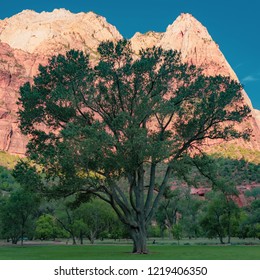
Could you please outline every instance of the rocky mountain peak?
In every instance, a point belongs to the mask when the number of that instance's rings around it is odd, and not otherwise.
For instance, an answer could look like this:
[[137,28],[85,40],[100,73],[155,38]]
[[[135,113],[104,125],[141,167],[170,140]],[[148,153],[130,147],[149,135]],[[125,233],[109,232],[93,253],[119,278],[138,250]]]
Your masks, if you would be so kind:
[[186,33],[187,32],[191,31],[195,32],[194,31],[201,35],[201,37],[203,37],[207,39],[212,40],[212,39],[207,30],[197,19],[190,14],[188,13],[181,13],[172,24],[168,26],[166,32],[168,32],[171,30],[176,30],[176,29],[180,32]]
[[64,9],[56,9],[52,12],[44,12],[38,13],[30,10],[26,10],[10,18],[0,21],[0,37],[1,41],[7,43],[13,48],[32,53],[49,54],[54,54],[58,52],[63,52],[71,48],[75,48],[94,52],[99,43],[104,40],[118,40],[122,37],[115,27],[108,23],[105,18],[92,12],[74,14]]
[[226,60],[224,56],[220,50],[218,45],[214,42],[207,29],[197,20],[190,14],[182,14],[173,22],[173,24],[169,25],[158,45],[166,49],[175,49],[181,51],[182,59],[187,62],[202,67],[206,75],[216,75],[216,73],[227,76],[237,80],[237,76],[236,75]]

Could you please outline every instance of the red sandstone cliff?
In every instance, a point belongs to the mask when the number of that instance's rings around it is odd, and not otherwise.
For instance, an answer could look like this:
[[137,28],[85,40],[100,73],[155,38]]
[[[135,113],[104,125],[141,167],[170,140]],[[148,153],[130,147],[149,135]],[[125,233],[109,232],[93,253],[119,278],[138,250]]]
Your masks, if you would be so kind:
[[27,53],[21,50],[17,50],[13,49],[8,45],[4,43],[0,43],[0,149],[15,154],[24,154],[27,142],[27,138],[23,135],[21,133],[18,127],[18,121],[16,113],[18,108],[16,103],[19,96],[19,87],[23,84],[28,81],[37,73],[38,65],[45,61],[44,57]]

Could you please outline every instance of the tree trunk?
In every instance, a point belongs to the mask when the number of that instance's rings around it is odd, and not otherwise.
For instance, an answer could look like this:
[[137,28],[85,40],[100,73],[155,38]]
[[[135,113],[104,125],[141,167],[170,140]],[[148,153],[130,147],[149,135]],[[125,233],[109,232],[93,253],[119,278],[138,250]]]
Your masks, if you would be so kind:
[[15,238],[11,238],[12,242],[12,244],[17,244],[19,238],[13,237]]
[[88,238],[91,244],[93,245],[95,241],[96,237],[96,233],[91,231],[90,231],[88,235]]
[[21,246],[23,246],[24,236],[24,225],[22,225],[21,232]]
[[133,250],[132,252],[136,254],[146,254],[148,253],[147,246],[147,240],[146,231],[145,229],[135,228],[134,229],[130,229],[132,230],[130,231],[133,242]]
[[169,240],[173,240],[173,234],[171,228],[173,227],[167,227],[168,232],[168,236]]
[[228,244],[232,243],[231,242],[231,234],[229,230],[228,237]]
[[74,245],[76,245],[76,239],[74,235],[75,234],[70,235],[72,236],[73,244]]
[[231,241],[231,214],[229,210],[228,215],[228,231],[227,229],[228,233],[228,242],[230,245]]
[[221,244],[225,244],[223,240],[223,236],[219,234],[219,239]]
[[84,232],[80,231],[80,244],[83,245],[83,233]]

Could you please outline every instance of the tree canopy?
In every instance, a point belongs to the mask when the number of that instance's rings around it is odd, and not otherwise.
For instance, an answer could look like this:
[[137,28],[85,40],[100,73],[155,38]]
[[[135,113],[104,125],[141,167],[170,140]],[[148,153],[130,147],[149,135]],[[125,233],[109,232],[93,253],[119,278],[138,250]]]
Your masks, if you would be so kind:
[[[89,55],[77,50],[71,50],[64,55],[54,56],[46,66],[39,66],[39,72],[32,84],[27,83],[21,87],[20,108],[19,114],[22,132],[30,136],[27,153],[32,160],[42,166],[42,171],[50,182],[44,186],[46,192],[55,197],[73,194],[81,202],[90,194],[94,194],[110,204],[120,219],[128,228],[134,243],[133,253],[146,253],[146,231],[171,176],[177,161],[182,157],[199,151],[206,139],[221,139],[228,140],[240,137],[248,138],[248,131],[239,132],[234,128],[234,124],[242,122],[250,110],[243,102],[241,85],[228,77],[218,76],[213,77],[204,75],[195,66],[182,63],[178,52],[154,47],[150,49],[140,51],[138,58],[132,53],[130,41],[124,40],[117,42],[102,42],[98,48],[99,60],[95,65],[89,61]],[[166,168],[163,172],[157,168],[163,163]]]

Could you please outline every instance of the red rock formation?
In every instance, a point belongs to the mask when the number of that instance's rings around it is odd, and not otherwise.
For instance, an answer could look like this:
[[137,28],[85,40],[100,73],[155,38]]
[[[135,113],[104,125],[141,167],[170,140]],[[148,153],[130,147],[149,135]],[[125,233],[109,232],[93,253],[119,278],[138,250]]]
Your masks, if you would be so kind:
[[[250,184],[252,185],[241,186],[237,186],[238,194],[237,196],[233,196],[232,199],[239,207],[244,207],[250,205],[251,201],[252,203],[252,198],[246,196],[246,191],[250,191],[254,188],[259,187],[259,185],[257,184]],[[202,187],[198,188],[191,188],[190,193],[190,194],[201,198],[201,199],[205,199],[205,195],[212,189],[209,188]]]
[[18,127],[17,111],[18,107],[16,103],[18,101],[19,93],[19,87],[27,81],[31,81],[33,76],[37,73],[38,64],[46,61],[42,56],[38,56],[19,50],[15,50],[5,43],[0,43],[0,149],[15,154],[24,154],[27,142],[27,138],[23,135],[21,133]]
[[[91,58],[97,59],[96,48],[102,40],[118,40],[122,38],[116,28],[108,23],[106,19],[91,12],[85,13],[73,14],[61,8],[50,13],[45,12],[39,13],[26,10],[12,17],[0,21],[0,57],[0,149],[16,154],[25,154],[26,138],[19,132],[17,117],[17,107],[16,103],[19,95],[19,87],[27,81],[31,81],[33,76],[37,73],[38,64],[47,62],[48,57],[58,53],[63,53],[71,48],[79,49],[90,52]],[[238,78],[219,49],[218,45],[212,39],[205,28],[195,18],[188,14],[181,14],[173,24],[169,25],[165,33],[149,32],[145,34],[137,33],[131,40],[133,48],[136,52],[141,48],[151,47],[155,45],[168,49],[176,49],[181,51],[183,60],[203,67],[205,73],[209,75],[221,74],[230,76],[234,79]],[[247,147],[260,150],[259,110],[252,110],[252,117],[240,129],[250,127],[253,131],[252,139],[248,144],[241,143]],[[251,103],[246,93],[244,92],[245,103],[252,107]]]

